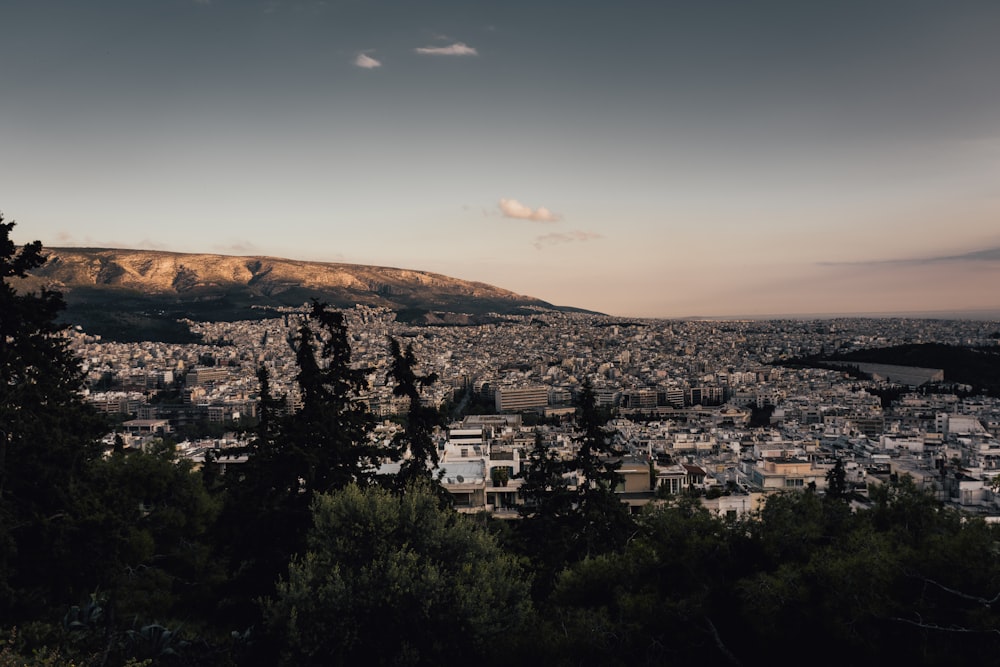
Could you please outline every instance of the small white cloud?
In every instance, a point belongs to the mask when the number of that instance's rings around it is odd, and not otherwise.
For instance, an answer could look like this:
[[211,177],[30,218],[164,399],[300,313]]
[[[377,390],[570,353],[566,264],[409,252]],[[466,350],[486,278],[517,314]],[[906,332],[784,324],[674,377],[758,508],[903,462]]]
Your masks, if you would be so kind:
[[560,220],[561,216],[544,207],[533,209],[513,199],[501,198],[499,202],[499,207],[503,216],[510,218],[531,220],[541,222],[555,222]]
[[573,231],[565,233],[553,233],[537,237],[534,244],[536,248],[541,249],[546,246],[548,246],[576,241],[585,241],[603,238],[602,235],[596,233],[583,231]]
[[354,65],[360,68],[371,69],[381,67],[382,63],[378,60],[364,53],[359,53],[354,60]]
[[430,55],[470,56],[478,55],[478,51],[475,48],[467,46],[465,43],[457,42],[448,46],[438,47],[419,47],[414,49],[416,53]]

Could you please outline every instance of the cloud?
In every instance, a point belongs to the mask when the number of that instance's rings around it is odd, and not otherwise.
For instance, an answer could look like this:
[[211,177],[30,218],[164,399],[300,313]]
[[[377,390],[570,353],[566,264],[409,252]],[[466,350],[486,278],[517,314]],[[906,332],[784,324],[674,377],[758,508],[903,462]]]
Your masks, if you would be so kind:
[[85,235],[81,238],[74,233],[66,230],[61,230],[55,233],[55,238],[53,242],[45,241],[44,246],[67,248],[75,247],[86,248],[120,248],[131,249],[135,247],[135,243],[103,239],[95,239],[88,235]]
[[540,222],[555,222],[560,220],[561,216],[544,207],[533,209],[525,205],[514,199],[501,198],[499,201],[499,207],[503,216],[510,218],[530,220]]
[[465,43],[457,42],[448,46],[438,47],[419,47],[414,49],[416,53],[428,55],[468,56],[475,56],[479,54],[475,48],[467,46]]
[[553,233],[537,237],[534,244],[537,249],[541,249],[546,246],[548,246],[579,241],[583,242],[591,240],[603,238],[603,236],[597,233],[582,231],[572,231],[564,233]]
[[944,255],[927,257],[886,260],[875,260],[855,262],[819,262],[823,266],[878,266],[901,265],[921,265],[941,263],[968,262],[1000,262],[1000,247],[996,247],[957,255]]
[[359,53],[354,60],[353,64],[359,68],[370,69],[381,67],[382,63],[378,60],[364,53]]
[[165,251],[170,250],[170,246],[161,242],[147,238],[143,238],[137,245],[137,249],[141,249]]
[[229,244],[214,245],[213,250],[218,253],[223,254],[248,255],[258,255],[262,253],[253,243],[240,241],[237,241]]

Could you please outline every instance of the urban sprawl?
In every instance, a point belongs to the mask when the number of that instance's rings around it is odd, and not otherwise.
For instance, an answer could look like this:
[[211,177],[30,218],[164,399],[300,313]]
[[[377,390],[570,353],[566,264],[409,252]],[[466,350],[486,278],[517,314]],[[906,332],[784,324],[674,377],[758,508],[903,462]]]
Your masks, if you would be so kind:
[[[390,309],[359,307],[345,310],[354,366],[368,370],[369,390],[360,397],[380,421],[373,437],[389,440],[400,426],[393,418],[406,413],[407,399],[393,397],[388,343],[391,336],[412,347],[422,373],[436,372],[440,380],[423,390],[424,403],[447,408],[455,420],[437,432],[441,480],[459,510],[516,517],[521,466],[539,433],[547,445],[571,459],[575,440],[573,399],[585,379],[593,383],[598,405],[609,409],[608,433],[622,455],[619,490],[622,501],[635,508],[672,494],[696,494],[711,511],[731,518],[755,511],[769,492],[797,489],[825,490],[829,471],[841,460],[856,503],[863,504],[869,487],[906,474],[942,501],[977,515],[1000,518],[1000,399],[967,395],[968,386],[939,390],[948,380],[938,368],[873,367],[867,380],[845,371],[781,366],[782,361],[816,354],[929,342],[970,346],[997,345],[998,323],[960,320],[860,319],[739,321],[639,320],[541,310],[524,316],[497,316],[492,324],[457,327],[414,326],[398,322]],[[275,396],[283,396],[290,411],[298,405],[295,355],[289,342],[306,308],[265,320],[187,324],[205,341],[195,345],[105,342],[78,329],[69,335],[88,377],[87,400],[105,412],[121,415],[121,432],[107,436],[109,447],[117,436],[129,447],[145,447],[157,439],[177,438],[187,424],[213,424],[226,432],[222,437],[186,438],[176,446],[180,455],[201,463],[209,451],[224,466],[239,465],[244,437],[238,427],[257,415],[259,367],[269,370]],[[877,393],[892,388],[898,397],[885,407]],[[168,389],[176,391],[175,400],[161,400]],[[920,391],[935,382],[936,392]]]

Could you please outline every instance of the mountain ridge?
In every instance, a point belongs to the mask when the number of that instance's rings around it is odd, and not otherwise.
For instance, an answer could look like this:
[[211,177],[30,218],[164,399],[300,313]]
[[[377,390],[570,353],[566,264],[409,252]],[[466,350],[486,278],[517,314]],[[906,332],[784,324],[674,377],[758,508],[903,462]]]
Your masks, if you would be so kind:
[[[584,312],[579,309],[556,306],[545,301],[480,282],[462,280],[438,273],[404,268],[299,260],[261,255],[241,255],[107,248],[45,247],[47,262],[23,281],[27,289],[45,287],[63,292],[68,306],[64,319],[88,330],[121,340],[120,330],[146,322],[155,328],[177,319],[208,320],[258,319],[273,315],[274,309],[298,306],[314,298],[339,308],[363,305],[388,308],[418,322],[429,315],[451,314],[450,321],[476,323],[491,313],[503,315],[523,314],[535,309]],[[429,318],[440,323],[441,316]]]

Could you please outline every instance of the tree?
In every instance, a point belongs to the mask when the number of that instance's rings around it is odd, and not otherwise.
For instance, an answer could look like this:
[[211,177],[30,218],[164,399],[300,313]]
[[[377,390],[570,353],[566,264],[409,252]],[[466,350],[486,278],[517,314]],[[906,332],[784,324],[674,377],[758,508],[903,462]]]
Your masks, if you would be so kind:
[[[539,586],[546,586],[564,565],[592,556],[620,549],[633,529],[627,506],[621,502],[615,490],[622,478],[618,472],[621,462],[604,427],[605,420],[597,408],[593,388],[589,381],[584,382],[577,400],[577,450],[574,458],[564,461],[544,444],[540,432],[536,432],[535,444],[522,466],[523,483],[519,493],[525,502],[519,510],[524,520],[519,529],[522,547],[542,571],[551,576],[539,578]],[[566,475],[575,471],[578,475],[576,487],[572,489]]]
[[452,664],[459,660],[492,663],[509,662],[509,656],[497,651],[497,643],[514,641],[530,615],[527,578],[513,557],[503,552],[492,535],[467,517],[439,506],[437,496],[427,483],[418,481],[400,495],[378,487],[350,486],[335,493],[317,495],[312,506],[313,526],[309,535],[307,552],[290,563],[287,580],[280,582],[276,597],[265,602],[265,616],[270,628],[282,638],[284,663],[299,665],[425,665]]
[[996,558],[998,535],[996,527],[943,506],[904,475],[900,480],[872,488],[873,509],[851,514],[843,502],[827,502],[808,492],[772,495],[748,533],[762,555],[753,572],[736,583],[748,633],[743,642],[746,652],[762,662],[777,660],[789,650],[804,651],[824,642],[838,648],[824,657],[820,664],[905,662],[925,665],[988,662],[995,657],[997,635],[1000,631],[1000,561]]
[[578,558],[614,550],[622,547],[633,527],[627,508],[616,495],[616,488],[622,479],[618,471],[621,465],[620,452],[615,450],[596,404],[596,396],[589,379],[584,381],[581,391],[577,399],[577,423],[581,433],[577,440],[578,448],[574,463],[583,478],[577,486],[576,511],[577,524]]
[[727,590],[742,567],[741,550],[745,532],[709,513],[698,500],[680,497],[670,504],[648,505],[637,519],[634,536],[622,550],[575,562],[559,575],[547,617],[560,625],[556,632],[548,631],[546,646],[554,646],[564,664],[599,665],[722,664],[733,661],[732,654],[739,647],[727,617],[732,606],[727,599]]
[[551,588],[556,574],[565,566],[574,550],[576,495],[570,487],[566,474],[572,469],[568,462],[561,459],[557,452],[546,444],[541,431],[536,429],[534,444],[521,467],[522,484],[519,493],[524,502],[518,509],[522,519],[515,527],[520,550],[530,558],[538,575],[535,580],[536,586],[544,589],[538,593],[546,593]]
[[40,241],[17,248],[10,236],[14,222],[5,223],[0,215],[0,624],[14,617],[27,618],[62,603],[79,582],[79,572],[69,564],[83,536],[76,532],[73,520],[88,465],[100,456],[99,438],[106,424],[81,398],[82,371],[56,318],[65,305],[60,293],[48,289],[23,293],[16,291],[14,282],[27,277],[30,271],[46,263]]
[[826,478],[827,484],[827,497],[834,499],[842,499],[846,497],[847,493],[847,488],[846,473],[843,460],[838,457],[833,468],[827,472]]
[[373,419],[365,404],[356,397],[367,384],[366,371],[351,367],[351,350],[342,313],[328,310],[326,305],[314,300],[312,310],[290,342],[295,352],[299,371],[296,377],[302,400],[302,408],[291,418],[283,421],[281,431],[282,443],[295,466],[296,478],[285,480],[295,492],[304,492],[307,503],[313,494],[340,489],[352,483],[370,481],[377,466],[386,453],[370,441]]
[[[310,504],[315,495],[341,489],[352,483],[367,485],[384,453],[371,440],[372,417],[356,394],[366,384],[366,372],[351,367],[351,350],[342,313],[330,311],[316,300],[311,311],[289,338],[299,368],[296,379],[303,406],[293,414],[285,414],[279,406],[282,402],[272,396],[269,376],[263,368],[258,374],[261,388],[261,412],[245,465],[226,481],[226,499],[220,548],[228,552],[232,573],[221,603],[225,615],[244,628],[259,622],[258,598],[271,594],[278,576],[286,569],[291,556],[303,553],[310,520]],[[261,651],[262,661],[267,662],[266,652]]]
[[172,447],[160,444],[145,451],[127,451],[95,462],[90,468],[88,484],[91,490],[80,502],[79,532],[87,537],[75,554],[75,561],[85,573],[89,591],[99,591],[105,598],[104,608],[110,625],[119,620],[128,624],[135,618],[168,622],[172,619],[183,619],[189,627],[197,619],[205,622],[213,601],[214,586],[224,573],[212,554],[208,537],[219,511],[219,501],[209,495],[189,460],[179,459]]
[[437,449],[432,437],[434,428],[442,424],[441,416],[437,409],[423,405],[421,398],[421,389],[428,387],[437,381],[437,374],[417,375],[414,369],[417,363],[411,344],[403,351],[396,339],[390,337],[390,352],[392,359],[389,376],[395,381],[392,395],[408,399],[408,408],[403,431],[393,438],[395,454],[403,459],[397,481],[399,488],[404,488],[409,483],[417,479],[433,480],[433,470],[437,468],[439,459]]
[[258,371],[261,390],[261,413],[255,431],[255,438],[247,450],[248,460],[244,471],[231,482],[239,495],[252,494],[264,505],[281,505],[306,511],[314,494],[342,488],[351,483],[370,479],[384,454],[371,440],[372,416],[356,395],[366,384],[366,372],[351,367],[351,350],[342,313],[329,311],[325,305],[315,300],[311,312],[300,324],[295,334],[289,337],[298,368],[296,379],[302,405],[293,415],[285,414],[279,407],[281,402],[271,395],[269,375],[265,368]]

